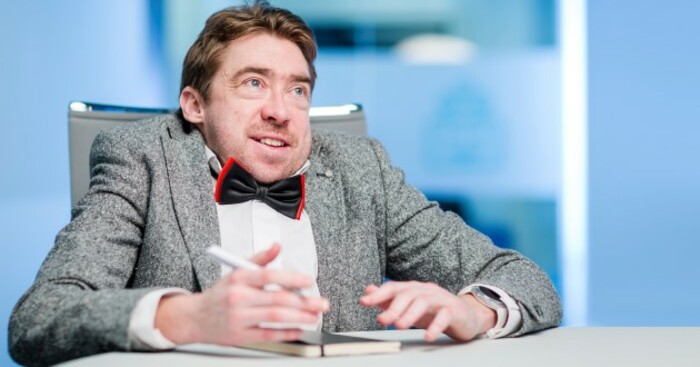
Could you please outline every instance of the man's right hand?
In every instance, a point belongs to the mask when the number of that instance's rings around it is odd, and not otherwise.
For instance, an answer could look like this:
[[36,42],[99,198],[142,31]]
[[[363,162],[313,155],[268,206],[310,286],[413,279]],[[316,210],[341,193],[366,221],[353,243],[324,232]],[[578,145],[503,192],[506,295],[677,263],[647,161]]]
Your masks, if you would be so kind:
[[[263,341],[288,341],[300,338],[302,332],[298,329],[271,329],[258,327],[259,323],[305,323],[312,324],[317,321],[319,312],[328,311],[329,303],[324,297],[303,297],[290,290],[309,288],[314,280],[298,272],[264,269],[259,271],[243,270],[235,270],[224,277],[212,287],[201,293],[167,296],[160,300],[154,325],[167,338],[176,344],[199,343],[208,343],[224,345],[239,345]],[[279,245],[273,245],[270,249],[255,256],[252,260],[263,266],[273,260],[279,252]],[[263,287],[269,284],[277,284],[284,289],[280,291],[265,291]]]

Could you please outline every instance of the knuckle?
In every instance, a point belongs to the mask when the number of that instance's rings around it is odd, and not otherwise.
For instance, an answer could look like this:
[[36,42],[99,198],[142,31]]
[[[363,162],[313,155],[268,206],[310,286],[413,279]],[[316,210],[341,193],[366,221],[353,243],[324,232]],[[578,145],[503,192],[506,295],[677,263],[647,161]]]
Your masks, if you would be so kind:
[[261,280],[262,280],[264,284],[269,284],[274,282],[274,273],[270,271],[264,271],[261,275]]
[[279,322],[284,320],[284,313],[278,308],[273,308],[268,312],[267,319],[271,321]]
[[286,300],[286,298],[283,292],[275,292],[271,294],[271,299],[273,303],[274,304],[278,305],[280,304],[284,304]]
[[233,306],[240,302],[240,296],[236,293],[230,292],[225,298],[225,305],[228,306]]
[[246,298],[247,294],[245,288],[237,285],[234,285],[229,288],[226,299],[226,304],[229,306],[234,306],[241,302]]
[[450,320],[452,317],[452,312],[449,308],[445,307],[444,307],[440,309],[439,313],[443,315],[443,316],[446,320]]
[[415,307],[424,307],[430,304],[432,297],[430,297],[426,295],[420,295],[416,297],[416,298],[413,302]]
[[273,295],[273,301],[275,304],[282,305],[290,305],[294,303],[295,297],[291,294],[287,292],[275,292]]
[[235,270],[231,272],[227,278],[228,282],[228,284],[236,284],[244,282],[245,272],[241,270]]

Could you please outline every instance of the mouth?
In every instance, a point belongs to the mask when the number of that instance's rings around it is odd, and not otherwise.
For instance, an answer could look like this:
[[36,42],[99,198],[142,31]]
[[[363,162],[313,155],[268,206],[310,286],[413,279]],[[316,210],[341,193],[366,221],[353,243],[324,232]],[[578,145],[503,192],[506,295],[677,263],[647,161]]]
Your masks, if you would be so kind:
[[280,148],[289,146],[287,142],[283,140],[275,138],[267,137],[263,137],[259,138],[254,138],[252,139],[263,145],[274,148]]

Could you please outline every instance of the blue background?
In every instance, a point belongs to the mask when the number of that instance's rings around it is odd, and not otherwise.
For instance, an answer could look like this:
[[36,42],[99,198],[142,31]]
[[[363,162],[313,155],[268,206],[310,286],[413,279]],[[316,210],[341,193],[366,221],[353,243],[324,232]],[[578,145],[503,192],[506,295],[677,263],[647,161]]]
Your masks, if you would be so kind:
[[[700,255],[695,223],[700,206],[699,133],[700,70],[700,25],[693,16],[700,13],[700,3],[690,0],[611,1],[589,0],[588,5],[588,208],[588,268],[583,276],[588,280],[587,325],[700,325],[697,259]],[[486,49],[464,66],[407,65],[390,52],[379,50],[322,50],[317,65],[320,77],[314,97],[314,105],[360,102],[366,107],[370,134],[384,142],[395,163],[406,170],[408,180],[435,197],[448,196],[463,204],[472,225],[490,234],[498,244],[512,246],[534,258],[559,283],[557,203],[561,182],[560,53],[556,46]],[[169,49],[159,23],[164,19],[153,16],[160,1],[0,1],[0,103],[3,127],[0,141],[0,328],[5,330],[12,306],[30,285],[58,230],[68,222],[70,207],[68,168],[67,105],[72,99],[139,106],[176,106],[177,68],[172,60],[182,60]],[[4,346],[0,365],[12,364]],[[7,333],[0,331],[0,345],[7,346]],[[220,9],[226,2],[218,1],[209,6]]]
[[700,155],[700,67],[700,41],[696,36],[700,31],[695,15],[700,14],[700,2],[688,0],[662,1],[598,1],[589,1],[589,220],[589,323],[595,325],[700,325],[700,293],[699,278],[700,241],[697,233],[700,204],[700,173],[697,162]]

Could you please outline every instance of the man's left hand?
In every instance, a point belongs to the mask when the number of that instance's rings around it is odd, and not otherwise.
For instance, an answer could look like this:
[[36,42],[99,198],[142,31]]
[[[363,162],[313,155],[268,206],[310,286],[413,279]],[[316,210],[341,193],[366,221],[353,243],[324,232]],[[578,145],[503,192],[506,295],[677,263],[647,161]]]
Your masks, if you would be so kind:
[[359,299],[362,305],[368,307],[376,306],[384,310],[377,317],[378,322],[385,326],[393,325],[398,329],[406,329],[413,326],[426,329],[425,341],[433,341],[443,332],[455,340],[468,341],[494,327],[496,323],[496,312],[483,305],[470,294],[458,296],[435,284],[412,281],[405,282],[391,281],[380,286],[370,285],[365,289],[365,294]]

